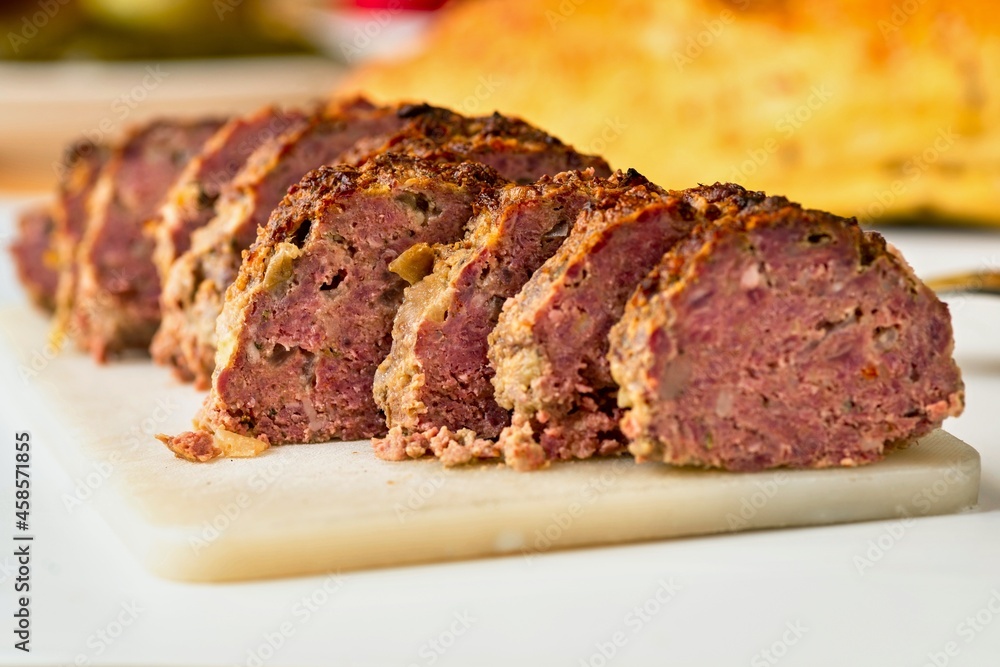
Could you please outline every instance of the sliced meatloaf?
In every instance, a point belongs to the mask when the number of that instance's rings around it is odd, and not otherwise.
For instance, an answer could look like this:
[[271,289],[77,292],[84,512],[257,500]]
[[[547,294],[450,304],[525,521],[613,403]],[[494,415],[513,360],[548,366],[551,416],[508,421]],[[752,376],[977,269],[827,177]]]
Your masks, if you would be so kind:
[[[416,243],[444,243],[461,237],[475,201],[481,194],[505,183],[493,170],[479,163],[439,161],[389,154],[376,157],[358,169],[344,165],[314,170],[289,191],[250,250],[234,283],[230,286],[218,325],[220,342],[212,388],[195,424],[222,439],[232,434],[253,437],[272,444],[363,438],[385,433],[384,419],[372,397],[372,381],[377,366],[390,350],[392,320],[402,300],[405,281],[389,270],[389,264]],[[190,435],[167,440],[168,445],[185,455]]]
[[611,373],[620,386],[619,403],[627,409],[621,426],[637,459],[747,471],[783,466],[798,467],[853,466],[878,460],[889,446],[926,433],[963,409],[963,384],[952,356],[953,338],[948,310],[879,234],[862,231],[854,221],[788,204],[720,220],[704,227],[665,256],[635,292],[610,336]]
[[311,170],[321,165],[333,163],[361,137],[382,134],[399,128],[405,121],[398,117],[394,108],[377,107],[358,98],[316,112],[303,122],[294,122],[290,129],[257,149],[221,194],[215,208],[215,217],[192,236],[192,247],[173,263],[165,280],[161,302],[163,321],[151,349],[155,361],[172,367],[179,379],[194,380],[201,389],[209,386],[214,365],[216,320],[221,311],[226,289],[238,273],[243,251],[249,247],[289,188]]
[[235,179],[232,198],[222,197],[216,219],[197,235],[192,250],[175,263],[163,292],[164,323],[154,343],[154,357],[164,363],[173,363],[179,377],[193,379],[200,387],[208,387],[214,366],[215,322],[222,308],[225,290],[238,272],[242,253],[249,246],[286,189],[312,167],[341,162],[359,166],[372,156],[388,152],[430,157],[442,150],[493,166],[503,177],[519,182],[533,182],[542,175],[591,166],[600,177],[610,173],[606,163],[599,157],[582,155],[555,138],[522,121],[497,115],[481,118],[468,118],[447,110],[427,105],[404,105],[390,109],[376,108],[361,99],[332,108],[308,130],[287,138],[283,147],[272,146],[253,157],[244,174]]
[[306,121],[307,113],[293,110],[286,111],[273,107],[266,107],[251,114],[232,118],[207,141],[199,154],[190,161],[166,197],[163,204],[147,226],[155,241],[154,258],[161,280],[165,279],[168,271],[174,260],[189,248],[191,234],[209,222],[215,214],[215,204],[225,186],[229,184],[258,147]]
[[633,289],[666,251],[688,235],[698,222],[720,217],[725,213],[768,204],[766,196],[732,185],[702,186],[691,190],[667,192],[647,183],[616,193],[583,214],[564,244],[532,277],[517,296],[507,301],[489,340],[489,359],[496,373],[493,380],[498,404],[513,411],[511,425],[504,429],[498,441],[508,465],[524,470],[539,468],[554,459],[582,458],[625,451],[625,439],[618,427],[617,389],[606,360],[608,330],[617,322]]
[[26,209],[19,215],[16,236],[10,246],[10,250],[18,278],[33,303],[40,308],[51,313],[55,308],[56,294],[58,278],[57,259],[54,244],[55,223],[51,204],[47,203]]
[[59,274],[56,298],[56,330],[60,337],[67,333],[77,281],[78,269],[74,256],[85,229],[88,216],[88,202],[104,166],[111,153],[110,147],[87,140],[79,140],[68,147],[60,164],[56,202],[53,212],[55,224],[54,246],[57,257]]
[[130,348],[147,348],[159,321],[159,279],[152,260],[152,241],[144,232],[144,224],[152,217],[169,189],[190,159],[200,151],[204,143],[222,124],[222,120],[207,119],[194,121],[155,121],[131,131],[108,160],[89,199],[86,229],[75,255],[79,273],[72,305],[70,328],[79,345],[103,362],[109,353]]
[[490,197],[472,221],[464,241],[453,244],[419,248],[396,261],[411,260],[396,270],[415,272],[410,281],[421,277],[420,262],[433,262],[433,272],[406,289],[404,301],[394,321],[392,351],[379,367],[374,384],[375,399],[385,414],[389,435],[375,443],[377,455],[392,461],[421,456],[430,450],[448,464],[464,463],[474,458],[492,458],[499,454],[493,441],[509,423],[509,411],[497,404],[492,383],[493,371],[487,358],[487,338],[495,326],[504,302],[515,295],[545,260],[552,256],[570,233],[581,210],[617,192],[646,183],[637,173],[617,174],[610,179],[597,178],[590,170],[545,177],[533,185],[509,185]]

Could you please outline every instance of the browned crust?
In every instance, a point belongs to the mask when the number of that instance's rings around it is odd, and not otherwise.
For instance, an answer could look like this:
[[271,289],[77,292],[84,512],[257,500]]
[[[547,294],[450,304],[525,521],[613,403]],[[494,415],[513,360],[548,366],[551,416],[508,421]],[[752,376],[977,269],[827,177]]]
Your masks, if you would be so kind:
[[419,157],[390,153],[377,156],[359,168],[346,164],[334,166],[322,166],[308,173],[295,185],[290,188],[287,196],[271,216],[266,227],[245,255],[244,264],[249,270],[241,272],[232,289],[241,290],[253,285],[250,281],[262,279],[263,274],[258,270],[266,263],[276,244],[286,239],[297,230],[301,222],[300,210],[319,210],[341,199],[363,190],[383,191],[400,182],[412,179],[438,180],[450,183],[456,186],[484,192],[502,185],[507,182],[492,170],[478,163],[463,161],[461,156],[441,149],[431,154]]
[[[424,103],[409,103],[399,106],[398,115],[410,122],[400,131],[390,135],[376,136],[359,142],[352,152],[345,155],[345,163],[358,164],[377,154],[391,152],[426,157],[441,149],[464,155],[469,159],[487,162],[496,168],[490,158],[511,153],[540,153],[563,156],[565,171],[592,168],[598,176],[608,176],[611,168],[601,156],[582,154],[552,135],[518,118],[497,113],[480,117],[467,117],[449,110]],[[543,174],[519,176],[519,183],[528,184]],[[503,174],[510,179],[514,174]]]

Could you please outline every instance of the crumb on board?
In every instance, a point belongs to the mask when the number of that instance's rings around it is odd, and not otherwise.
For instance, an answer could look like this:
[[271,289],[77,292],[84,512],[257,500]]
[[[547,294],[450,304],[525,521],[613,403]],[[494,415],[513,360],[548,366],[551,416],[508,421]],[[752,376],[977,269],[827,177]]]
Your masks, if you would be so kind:
[[169,436],[165,434],[156,434],[156,439],[164,443],[177,457],[193,462],[206,462],[220,457],[241,458],[255,457],[270,447],[266,439],[245,436],[220,429],[213,433],[205,431],[184,432],[176,436]]

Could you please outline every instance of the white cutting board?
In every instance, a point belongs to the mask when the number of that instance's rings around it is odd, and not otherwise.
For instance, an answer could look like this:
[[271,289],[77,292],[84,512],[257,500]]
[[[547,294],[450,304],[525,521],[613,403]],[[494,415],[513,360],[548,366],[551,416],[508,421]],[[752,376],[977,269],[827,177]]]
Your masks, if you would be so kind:
[[221,459],[205,465],[180,461],[151,436],[158,432],[174,433],[188,429],[202,394],[171,379],[169,372],[139,358],[100,367],[71,349],[55,357],[46,345],[47,321],[26,307],[0,310],[4,340],[0,341],[0,371],[35,442],[51,448],[76,482],[76,493],[62,498],[70,511],[80,503],[94,503],[136,557],[157,574],[173,579],[203,581],[239,580],[504,554],[532,558],[554,549],[760,528],[821,524],[950,513],[977,503],[980,473],[979,455],[973,448],[939,430],[877,464],[862,468],[737,474],[635,464],[629,459],[561,463],[541,472],[520,473],[495,465],[445,469],[433,460],[393,463],[376,460],[366,442],[277,447],[256,459]]

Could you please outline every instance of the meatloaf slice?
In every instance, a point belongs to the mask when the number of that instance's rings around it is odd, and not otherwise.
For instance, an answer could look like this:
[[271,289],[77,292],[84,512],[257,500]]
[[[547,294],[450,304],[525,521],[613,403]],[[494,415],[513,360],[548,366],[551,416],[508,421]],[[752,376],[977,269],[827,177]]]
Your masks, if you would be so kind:
[[509,185],[490,198],[472,221],[463,242],[424,248],[423,259],[433,261],[433,272],[406,289],[404,301],[394,320],[392,351],[379,367],[374,384],[375,399],[386,415],[389,436],[374,443],[377,455],[393,461],[420,456],[431,450],[447,464],[465,463],[473,458],[491,458],[500,454],[492,440],[510,423],[509,412],[496,403],[492,382],[493,371],[487,358],[487,338],[495,326],[505,300],[517,294],[536,269],[558,249],[572,229],[581,210],[618,191],[645,183],[637,173],[617,174],[610,179],[597,178],[592,170],[545,177],[533,185]]
[[155,121],[133,130],[116,149],[105,166],[90,198],[85,232],[76,253],[79,275],[72,307],[71,330],[79,345],[103,362],[109,353],[130,348],[146,348],[159,322],[159,281],[152,259],[152,240],[144,233],[143,226],[154,214],[166,193],[188,162],[223,122],[214,118],[194,121]]
[[296,110],[284,111],[274,107],[266,107],[251,114],[232,118],[207,141],[199,154],[190,161],[166,197],[163,204],[147,226],[155,241],[154,258],[161,280],[165,279],[168,271],[174,260],[189,248],[191,234],[208,223],[215,214],[215,204],[226,185],[231,182],[255,150],[261,145],[276,138],[292,128],[305,122],[306,114]]
[[440,161],[388,154],[376,157],[358,169],[344,165],[314,170],[290,190],[247,255],[236,280],[228,289],[224,310],[218,321],[219,347],[213,385],[196,422],[202,430],[257,438],[273,444],[364,438],[385,433],[384,419],[372,396],[372,381],[377,366],[390,350],[392,320],[402,300],[405,281],[389,270],[389,264],[413,244],[449,242],[461,237],[477,196],[505,183],[493,170],[479,163]]
[[17,234],[10,246],[10,250],[18,278],[32,302],[41,309],[50,312],[54,311],[58,278],[56,253],[53,246],[55,224],[51,204],[47,203],[29,208],[23,211],[18,218]]
[[223,189],[215,208],[215,217],[193,235],[191,248],[177,259],[169,269],[161,298],[163,322],[153,341],[152,352],[155,361],[172,367],[179,378],[194,381],[201,389],[209,386],[214,365],[216,320],[221,311],[226,289],[239,271],[242,254],[252,243],[288,189],[315,167],[333,163],[361,137],[395,130],[404,123],[393,108],[377,107],[362,99],[354,99],[315,112],[307,120],[294,122],[289,130],[255,150],[233,180]]
[[610,336],[611,374],[620,386],[619,404],[628,409],[621,424],[635,456],[642,460],[750,471],[782,466],[797,467],[853,466],[880,460],[886,448],[926,433],[963,408],[963,385],[952,355],[953,339],[948,310],[879,234],[862,231],[854,221],[790,205],[718,220],[669,252],[638,288]]

